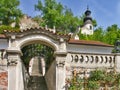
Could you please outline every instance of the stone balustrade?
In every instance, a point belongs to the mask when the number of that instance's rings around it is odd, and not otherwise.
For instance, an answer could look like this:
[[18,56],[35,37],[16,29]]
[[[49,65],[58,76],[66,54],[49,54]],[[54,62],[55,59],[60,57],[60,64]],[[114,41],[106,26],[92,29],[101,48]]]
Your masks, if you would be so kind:
[[113,68],[115,65],[115,58],[114,54],[105,54],[107,55],[103,54],[89,54],[85,53],[87,54],[83,53],[68,53],[67,58],[67,63],[70,63],[70,66],[73,67],[78,67],[93,68],[103,68],[104,67],[109,68]]

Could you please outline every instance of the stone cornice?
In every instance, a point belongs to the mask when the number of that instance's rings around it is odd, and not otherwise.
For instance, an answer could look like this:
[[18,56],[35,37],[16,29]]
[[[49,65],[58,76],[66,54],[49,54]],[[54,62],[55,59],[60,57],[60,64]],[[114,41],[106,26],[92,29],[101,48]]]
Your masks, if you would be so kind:
[[57,56],[66,56],[67,54],[67,52],[66,51],[62,52],[64,51],[60,52],[61,51],[57,52],[58,51],[54,52],[54,55]]
[[17,54],[22,55],[22,52],[19,50],[7,49],[9,50],[6,50],[8,54]]
[[71,36],[67,34],[61,34],[55,33],[52,31],[50,30],[52,29],[48,29],[41,27],[37,28],[32,28],[24,30],[18,31],[14,31],[4,30],[4,32],[5,36],[9,38],[13,35],[15,35],[16,38],[25,37],[23,36],[29,35],[40,34],[45,35],[51,38],[56,40],[60,40],[60,38],[62,38],[66,41],[70,41],[69,40]]
[[69,51],[67,52],[71,54],[75,54],[88,55],[104,55],[111,56],[115,56],[117,54],[113,53],[108,54],[96,53],[86,53],[74,52],[69,52]]

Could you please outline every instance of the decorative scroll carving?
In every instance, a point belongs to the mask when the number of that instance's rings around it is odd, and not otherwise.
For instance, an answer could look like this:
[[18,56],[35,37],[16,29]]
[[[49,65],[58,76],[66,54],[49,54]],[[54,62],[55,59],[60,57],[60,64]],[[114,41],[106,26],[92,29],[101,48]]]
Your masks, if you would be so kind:
[[57,61],[56,63],[58,67],[64,67],[65,63],[65,61]]
[[17,65],[17,59],[9,59],[8,62],[8,66],[11,66],[14,65],[12,66]]
[[56,63],[58,67],[64,67],[65,63],[65,61],[57,61],[57,63]]

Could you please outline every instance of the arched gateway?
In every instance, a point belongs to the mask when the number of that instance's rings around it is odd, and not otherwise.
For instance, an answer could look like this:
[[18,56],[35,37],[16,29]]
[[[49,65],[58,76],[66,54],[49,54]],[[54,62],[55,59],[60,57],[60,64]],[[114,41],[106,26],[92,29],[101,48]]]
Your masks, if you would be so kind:
[[65,68],[64,66],[66,58],[67,52],[66,45],[71,36],[67,35],[62,35],[54,33],[48,29],[47,29],[40,27],[38,28],[33,28],[21,31],[5,31],[5,34],[8,39],[9,43],[7,51],[8,57],[8,90],[25,90],[26,88],[25,83],[26,85],[27,80],[26,80],[27,78],[25,74],[24,67],[22,63],[21,57],[22,53],[21,50],[24,46],[35,43],[39,43],[44,44],[50,47],[54,50],[55,61],[52,63],[50,68],[46,74],[46,79],[47,83],[49,86],[50,90],[65,90],[64,85],[65,87]]

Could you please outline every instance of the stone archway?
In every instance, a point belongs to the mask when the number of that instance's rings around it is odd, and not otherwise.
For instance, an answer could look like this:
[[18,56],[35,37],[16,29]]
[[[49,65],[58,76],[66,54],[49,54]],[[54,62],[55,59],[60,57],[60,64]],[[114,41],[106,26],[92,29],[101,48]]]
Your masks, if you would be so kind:
[[[9,43],[9,46],[7,50],[8,56],[8,78],[9,76],[8,83],[8,90],[25,90],[25,85],[23,79],[24,79],[23,74],[22,63],[21,63],[22,61],[20,57],[22,55],[21,48],[25,46],[26,45],[33,43],[37,43],[39,42],[48,46],[49,46],[54,49],[55,53],[54,51],[55,59],[55,63],[52,65],[55,67],[53,67],[55,71],[53,76],[51,74],[51,78],[52,76],[56,77],[52,84],[49,86],[47,86],[51,88],[48,90],[65,90],[64,85],[65,87],[65,66],[64,68],[66,56],[67,52],[66,45],[71,36],[67,35],[62,35],[51,32],[49,29],[46,29],[41,27],[39,28],[33,28],[21,31],[15,32],[17,31],[5,31],[5,34],[8,39]],[[15,83],[13,85],[13,81],[14,79]],[[50,78],[48,78],[49,80],[47,81],[50,81]],[[52,85],[54,84],[55,86]]]

